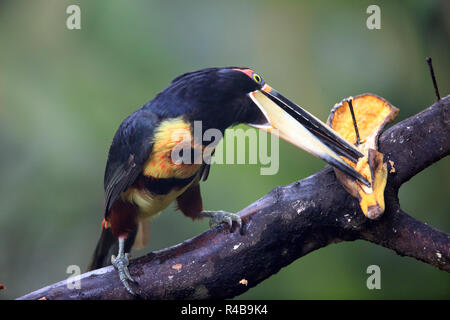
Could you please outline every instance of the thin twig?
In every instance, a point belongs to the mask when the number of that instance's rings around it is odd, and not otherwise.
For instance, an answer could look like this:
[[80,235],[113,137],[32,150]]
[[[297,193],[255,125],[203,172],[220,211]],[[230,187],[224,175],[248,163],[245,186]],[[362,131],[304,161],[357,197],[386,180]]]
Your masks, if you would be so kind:
[[352,103],[352,99],[350,97],[348,100],[347,98],[347,103],[348,103],[352,118],[355,131],[356,137],[356,145],[359,146],[360,144],[360,139],[359,132],[355,115],[354,110]]
[[428,64],[430,72],[431,75],[437,101],[441,100],[438,88],[437,83],[435,76],[434,69],[432,63],[432,59],[431,57],[427,57],[426,60]]

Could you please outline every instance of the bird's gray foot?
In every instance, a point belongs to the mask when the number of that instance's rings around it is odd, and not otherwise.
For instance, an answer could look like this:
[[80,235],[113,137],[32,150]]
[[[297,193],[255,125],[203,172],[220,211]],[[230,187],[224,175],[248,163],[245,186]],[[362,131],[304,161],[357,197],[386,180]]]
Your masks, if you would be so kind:
[[111,257],[111,262],[112,264],[118,272],[119,276],[121,282],[129,293],[135,296],[137,295],[131,288],[128,282],[129,281],[136,283],[136,281],[132,278],[128,269],[129,261],[129,254],[124,252],[123,247],[124,249],[124,239],[119,239],[119,252],[117,256],[113,255]]
[[232,213],[224,211],[202,211],[200,214],[201,217],[205,217],[210,218],[209,223],[210,227],[212,227],[217,224],[224,222],[229,225],[230,229],[231,229],[233,221],[234,221],[238,224],[240,229],[242,226],[242,220],[240,216],[234,213]]

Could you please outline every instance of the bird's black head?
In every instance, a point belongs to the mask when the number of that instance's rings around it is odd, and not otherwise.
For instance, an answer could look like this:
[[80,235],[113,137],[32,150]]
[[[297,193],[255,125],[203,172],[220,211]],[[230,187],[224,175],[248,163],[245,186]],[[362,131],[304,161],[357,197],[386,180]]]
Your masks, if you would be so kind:
[[215,128],[223,131],[229,126],[240,123],[258,123],[266,121],[262,113],[249,97],[249,93],[262,88],[265,84],[261,76],[249,68],[226,67],[227,68],[208,68],[186,73],[175,78],[169,86],[165,89],[151,102],[152,108],[158,110],[168,117],[184,116],[188,121],[202,121],[203,129]]

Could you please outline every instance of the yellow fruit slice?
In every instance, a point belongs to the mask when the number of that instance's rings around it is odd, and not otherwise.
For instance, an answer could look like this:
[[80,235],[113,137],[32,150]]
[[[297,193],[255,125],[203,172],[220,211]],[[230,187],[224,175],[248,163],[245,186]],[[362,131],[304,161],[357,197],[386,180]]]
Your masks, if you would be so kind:
[[344,157],[341,157],[366,178],[371,184],[370,188],[355,180],[337,169],[334,169],[337,177],[344,187],[353,197],[358,198],[363,213],[370,219],[377,219],[382,215],[385,209],[384,196],[384,190],[386,185],[388,173],[386,164],[383,160],[383,154],[377,151],[378,147],[377,143],[378,137],[384,126],[395,118],[399,110],[384,99],[370,93],[366,93],[355,97],[350,97],[342,101],[334,106],[328,119],[327,124],[340,134],[344,139],[353,144],[356,144],[357,138],[348,100],[352,101],[356,123],[359,131],[360,143],[357,147],[364,156],[355,164]]

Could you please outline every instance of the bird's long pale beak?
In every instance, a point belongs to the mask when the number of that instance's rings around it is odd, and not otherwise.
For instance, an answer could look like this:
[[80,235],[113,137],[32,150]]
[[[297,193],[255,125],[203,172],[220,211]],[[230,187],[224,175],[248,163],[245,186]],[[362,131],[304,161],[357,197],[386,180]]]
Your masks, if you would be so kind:
[[250,124],[250,125],[276,135],[292,144],[301,148],[326,162],[365,184],[370,188],[370,183],[358,172],[343,160],[340,156],[343,156],[355,163],[363,156],[355,147],[346,141],[328,126],[308,112],[294,103],[266,84],[261,89],[251,92],[249,96],[262,112],[268,123],[260,124]]

